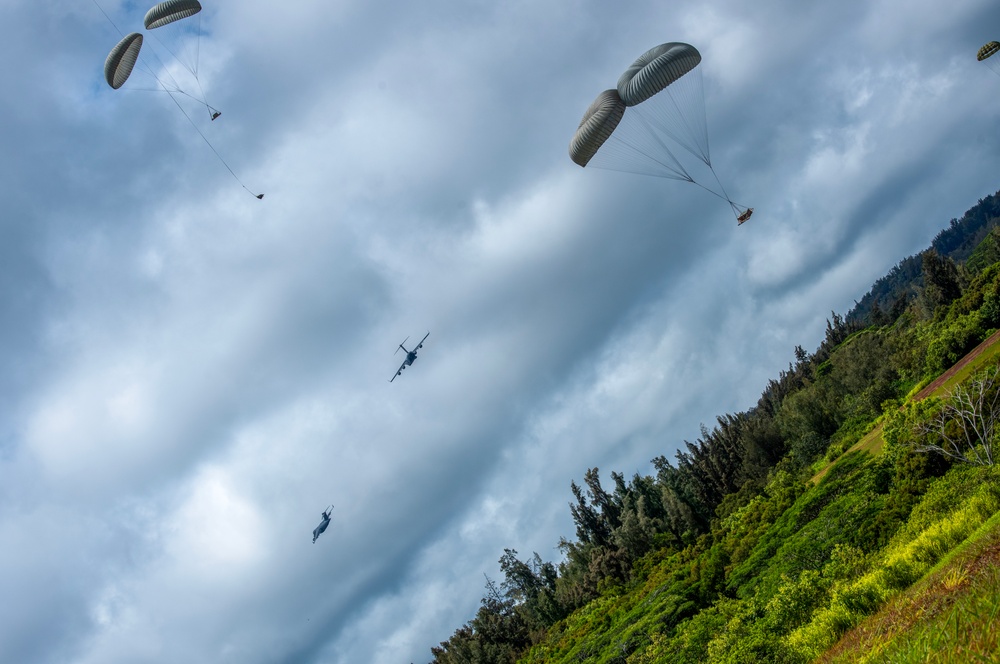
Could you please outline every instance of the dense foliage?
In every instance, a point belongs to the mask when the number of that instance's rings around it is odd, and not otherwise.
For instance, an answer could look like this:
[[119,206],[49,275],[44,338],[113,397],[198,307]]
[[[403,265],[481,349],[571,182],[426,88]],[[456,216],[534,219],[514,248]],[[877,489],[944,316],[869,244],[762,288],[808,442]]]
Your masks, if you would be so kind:
[[820,655],[845,632],[917,579],[1000,508],[1000,486],[992,466],[975,467],[929,452],[954,426],[946,416],[949,394],[916,402],[915,390],[950,367],[1000,326],[1000,237],[993,230],[1000,222],[1000,193],[985,198],[936,237],[930,249],[897,265],[845,316],[832,313],[822,344],[811,355],[798,346],[795,363],[768,383],[753,409],[721,416],[671,459],[653,458],[654,476],[611,474],[614,487],[603,487],[597,467],[586,471],[582,484],[570,483],[575,538],[559,540],[564,559],[556,565],[535,555],[524,562],[509,548],[500,560],[504,579],[499,585],[490,580],[478,614],[432,652],[435,662],[473,664],[528,662],[806,662]]

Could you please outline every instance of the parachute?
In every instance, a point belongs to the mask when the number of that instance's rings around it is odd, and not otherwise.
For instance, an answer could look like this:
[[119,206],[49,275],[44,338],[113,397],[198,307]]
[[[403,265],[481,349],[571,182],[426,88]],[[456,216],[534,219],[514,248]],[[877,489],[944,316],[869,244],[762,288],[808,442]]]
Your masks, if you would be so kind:
[[129,77],[138,58],[143,41],[142,35],[138,33],[131,33],[123,38],[111,51],[106,60],[104,70],[105,78],[109,86],[115,89],[121,88]]
[[[155,82],[155,87],[149,88],[134,87],[131,83],[128,89],[165,91],[174,103],[195,129],[219,160],[241,186],[259,200],[263,200],[264,194],[255,193],[246,186],[216,149],[180,103],[175,95],[180,95],[191,98],[206,107],[212,122],[222,114],[207,103],[198,78],[197,55],[200,49],[200,23],[193,31],[195,36],[194,65],[187,64],[160,40],[155,38],[183,66],[191,73],[201,93],[200,97],[182,88],[153,49],[152,55],[161,63],[155,70],[140,53],[144,38],[138,33],[128,34],[113,48],[106,59],[104,71],[106,82],[115,90],[120,89],[128,80],[136,65]],[[202,7],[198,0],[167,0],[152,7],[145,16],[144,24],[147,29],[154,30],[200,13]],[[121,31],[97,0],[92,1],[120,35]]]
[[[616,88],[602,92],[589,107],[570,143],[570,158],[579,165],[687,181],[699,186],[730,204],[739,225],[748,220],[753,211],[730,200],[713,167],[709,146],[700,53],[695,47],[685,43],[671,42],[659,45],[642,54],[620,77]],[[670,145],[681,147],[702,162],[712,174],[720,193],[694,178],[677,157]]]
[[642,55],[623,73],[618,82],[618,92],[627,107],[634,107],[647,121],[710,166],[708,147],[707,124],[705,116],[703,86],[700,69],[692,73],[701,61],[701,54],[692,45],[681,43],[666,43],[653,48]]
[[[172,84],[172,91],[188,96],[205,106],[212,121],[216,119],[222,114],[208,103],[199,76],[199,65],[201,30],[200,16],[194,25],[178,27],[152,33],[156,42],[172,56],[174,60],[190,73],[198,89],[198,95],[183,89],[165,67],[163,72]],[[144,24],[147,30],[156,30],[200,13],[203,7],[198,0],[165,0],[149,9],[144,18]],[[194,48],[185,48],[188,44],[180,43],[167,44],[171,41],[171,35],[175,38],[181,35],[193,36]]]
[[586,166],[596,153],[612,134],[622,119],[626,107],[615,88],[602,92],[586,111],[577,131],[570,143],[570,156],[573,161],[582,167]]
[[192,16],[201,11],[202,7],[198,0],[167,0],[152,7],[144,17],[144,25],[147,30],[158,28],[178,20]]
[[985,62],[989,68],[1000,76],[1000,55],[996,55],[1000,50],[1000,42],[995,41],[991,41],[982,46],[977,53],[977,60],[981,62]]

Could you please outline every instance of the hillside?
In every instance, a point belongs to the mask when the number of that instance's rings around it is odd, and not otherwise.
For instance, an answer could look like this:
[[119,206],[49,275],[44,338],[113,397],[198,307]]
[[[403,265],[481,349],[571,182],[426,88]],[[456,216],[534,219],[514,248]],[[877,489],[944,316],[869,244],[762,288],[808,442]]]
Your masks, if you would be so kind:
[[[796,362],[768,383],[754,409],[721,416],[673,459],[654,458],[655,476],[612,474],[614,489],[603,488],[596,467],[585,474],[582,486],[571,483],[576,538],[559,540],[564,559],[557,564],[506,550],[500,560],[504,580],[489,583],[479,613],[432,652],[435,662],[619,662],[771,662],[854,661],[874,648],[909,648],[909,634],[933,634],[935,612],[911,607],[976,607],[989,598],[964,589],[986,569],[998,525],[994,517],[1000,507],[1000,475],[992,464],[992,430],[972,431],[965,461],[929,450],[952,452],[951,442],[963,440],[962,418],[952,412],[956,387],[978,395],[983,422],[1000,416],[1000,380],[995,370],[1000,344],[982,344],[1000,328],[1000,256],[995,228],[1000,220],[1000,197],[986,197],[937,236],[929,249],[900,263],[845,316],[833,314],[822,343],[812,354],[796,347]],[[970,635],[985,628],[968,620]]]
[[932,251],[941,256],[966,265],[971,272],[978,272],[1000,259],[1000,240],[995,230],[1000,222],[1000,192],[982,199],[959,219],[952,219],[947,227],[937,234],[928,249],[920,253],[903,259],[886,275],[875,282],[872,287],[846,316],[850,321],[865,321],[871,319],[874,310],[888,312],[906,305],[915,299],[923,285],[922,262],[924,253]]
[[823,663],[920,661],[925,662],[993,662],[1000,649],[1000,631],[996,630],[995,620],[1000,608],[1000,515],[994,514],[981,528],[971,535],[920,581],[888,602],[877,612],[849,631],[817,661]]

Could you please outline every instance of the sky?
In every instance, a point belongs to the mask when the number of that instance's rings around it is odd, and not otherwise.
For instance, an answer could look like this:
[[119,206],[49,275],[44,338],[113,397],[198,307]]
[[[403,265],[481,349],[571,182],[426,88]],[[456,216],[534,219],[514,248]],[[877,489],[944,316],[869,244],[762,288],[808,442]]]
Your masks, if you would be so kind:
[[[573,537],[570,483],[588,471],[646,473],[721,415],[752,408],[767,382],[793,361],[795,345],[816,349],[832,311],[846,313],[877,279],[1000,185],[1000,76],[975,61],[977,48],[1000,35],[1000,8],[994,0],[761,0],[422,2],[206,0],[195,30],[177,27],[158,41],[141,27],[147,4],[112,0],[3,0],[7,20],[0,24],[3,211],[0,220],[0,594],[0,660],[32,663],[261,662],[393,664],[430,661],[432,648],[472,617],[506,547],[559,562],[558,539]],[[643,51],[670,40],[698,47],[713,167],[732,198],[756,210],[739,228],[726,202],[687,182],[575,166],[566,150],[585,110]],[[103,62],[123,33],[145,33],[141,62],[119,91],[104,82]],[[155,91],[156,79],[169,80],[223,112],[214,123],[193,98]],[[403,352],[429,331],[418,360],[390,384]],[[314,545],[310,534],[326,505],[335,504],[331,525]],[[197,47],[197,81],[179,65]]]

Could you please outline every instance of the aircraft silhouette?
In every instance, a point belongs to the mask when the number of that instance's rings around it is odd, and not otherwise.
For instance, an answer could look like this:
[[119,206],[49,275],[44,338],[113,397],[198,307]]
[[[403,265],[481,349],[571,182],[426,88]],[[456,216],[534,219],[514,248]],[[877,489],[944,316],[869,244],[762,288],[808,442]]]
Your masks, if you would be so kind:
[[405,358],[395,374],[389,381],[391,383],[396,377],[400,376],[402,372],[406,367],[411,366],[417,357],[417,351],[423,346],[423,342],[428,338],[430,332],[428,332],[418,345],[411,350],[407,350],[403,345],[408,340],[408,336],[399,346],[396,350],[397,354],[400,348],[407,354]]

